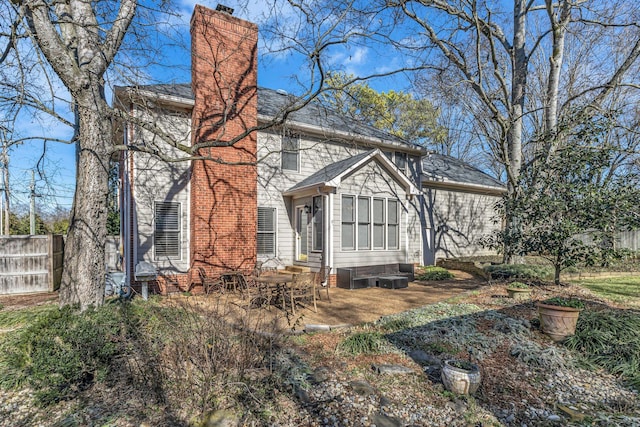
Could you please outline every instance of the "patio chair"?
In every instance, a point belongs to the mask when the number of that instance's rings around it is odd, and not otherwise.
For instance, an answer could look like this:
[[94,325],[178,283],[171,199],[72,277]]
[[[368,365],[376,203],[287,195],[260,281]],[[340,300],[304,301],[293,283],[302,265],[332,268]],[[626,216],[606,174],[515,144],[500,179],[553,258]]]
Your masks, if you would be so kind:
[[238,280],[240,288],[242,292],[242,302],[240,306],[246,309],[266,307],[268,308],[271,304],[272,294],[270,289],[263,283],[258,280],[246,278],[245,276],[238,272]]
[[202,284],[205,294],[208,295],[214,292],[218,292],[223,293],[224,291],[224,285],[223,281],[219,278],[215,278],[207,275],[203,267],[198,267],[197,269],[201,284]]
[[295,274],[293,281],[289,290],[292,313],[295,314],[295,309],[296,301],[301,300],[308,300],[313,301],[314,312],[317,312],[316,295],[316,277],[317,273],[309,273],[306,272],[302,273]]
[[319,300],[321,299],[320,295],[322,290],[326,292],[327,299],[330,303],[329,286],[328,280],[331,269],[331,266],[322,266],[316,276],[316,288]]

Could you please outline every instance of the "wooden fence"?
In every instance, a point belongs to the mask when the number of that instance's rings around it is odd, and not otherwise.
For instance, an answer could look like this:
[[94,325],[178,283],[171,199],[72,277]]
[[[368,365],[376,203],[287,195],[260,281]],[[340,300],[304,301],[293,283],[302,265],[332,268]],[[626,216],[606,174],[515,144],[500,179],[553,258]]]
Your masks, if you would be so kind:
[[62,235],[12,236],[0,236],[0,294],[9,294],[43,292],[50,292],[59,289],[62,274],[63,264],[64,241]]
[[[634,251],[640,250],[640,230],[632,230],[626,231],[618,232],[615,237],[615,249],[628,249]],[[587,244],[592,244],[593,240],[592,235],[588,233],[583,233],[576,236],[577,237]]]

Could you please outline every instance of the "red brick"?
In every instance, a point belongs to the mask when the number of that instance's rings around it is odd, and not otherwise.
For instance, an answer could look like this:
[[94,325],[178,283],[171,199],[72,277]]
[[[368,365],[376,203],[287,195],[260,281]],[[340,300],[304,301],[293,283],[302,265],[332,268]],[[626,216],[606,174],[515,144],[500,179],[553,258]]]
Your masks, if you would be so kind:
[[[257,222],[257,195],[256,132],[230,143],[257,124],[257,25],[198,5],[195,9],[191,22],[192,52],[192,85],[195,101],[192,117],[192,143],[212,143],[214,147],[201,150],[200,154],[208,155],[217,160],[194,161],[192,166],[191,189],[191,245],[191,267],[204,267],[208,275],[235,268],[249,272],[255,264],[257,249],[256,244]],[[199,281],[191,271],[192,279]]]

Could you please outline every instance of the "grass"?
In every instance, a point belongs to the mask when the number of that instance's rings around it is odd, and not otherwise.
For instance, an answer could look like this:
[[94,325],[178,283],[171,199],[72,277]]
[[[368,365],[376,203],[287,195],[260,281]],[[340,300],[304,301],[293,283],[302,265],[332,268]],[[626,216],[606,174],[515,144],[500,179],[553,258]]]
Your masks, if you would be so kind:
[[573,283],[586,288],[598,295],[617,303],[622,303],[631,306],[640,306],[640,276],[619,276],[621,277],[598,278],[590,278],[573,281]]
[[31,323],[38,317],[57,309],[57,305],[54,303],[49,304],[26,308],[15,310],[8,310],[0,308],[0,331],[9,331],[14,330]]

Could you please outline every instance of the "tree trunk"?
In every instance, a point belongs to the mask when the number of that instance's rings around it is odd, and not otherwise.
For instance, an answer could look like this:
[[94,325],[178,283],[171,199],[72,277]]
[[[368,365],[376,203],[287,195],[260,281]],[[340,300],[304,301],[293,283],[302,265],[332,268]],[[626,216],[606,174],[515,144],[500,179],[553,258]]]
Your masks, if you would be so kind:
[[84,136],[77,141],[77,188],[72,209],[69,230],[65,247],[64,268],[60,292],[60,305],[79,304],[82,311],[92,305],[97,306],[104,302],[105,257],[104,252],[108,206],[109,148],[111,144],[112,126],[107,113],[108,108],[101,84],[95,84],[75,96],[78,104],[79,135]]
[[[505,163],[507,175],[508,197],[516,197],[518,189],[518,180],[522,164],[522,148],[523,118],[528,67],[528,57],[525,50],[526,34],[526,0],[515,0],[514,5],[514,28],[512,58],[512,73],[510,118],[511,126],[507,135],[509,157]],[[504,251],[503,262],[510,264],[516,261],[513,250],[505,245]],[[506,226],[510,231],[519,226],[518,220],[507,212],[506,218],[507,222]]]

